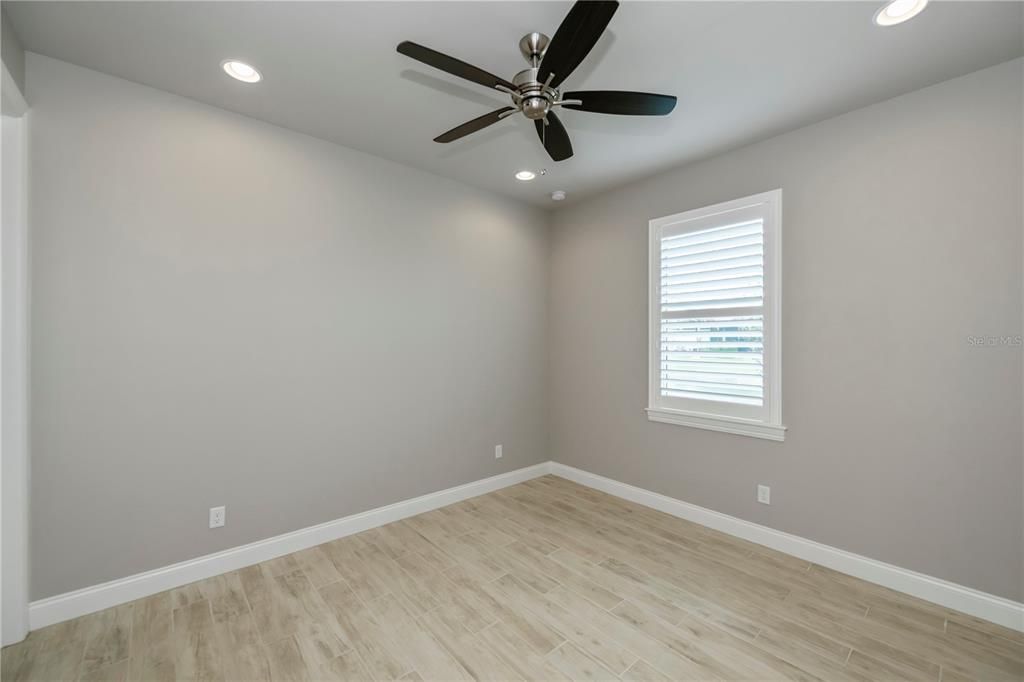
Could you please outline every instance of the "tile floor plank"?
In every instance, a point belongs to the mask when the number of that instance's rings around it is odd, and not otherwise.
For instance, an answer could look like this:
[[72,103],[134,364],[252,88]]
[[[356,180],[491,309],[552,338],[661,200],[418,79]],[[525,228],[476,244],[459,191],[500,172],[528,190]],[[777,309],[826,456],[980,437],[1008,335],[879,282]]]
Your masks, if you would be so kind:
[[125,604],[84,617],[90,625],[91,634],[84,650],[79,675],[87,676],[100,669],[128,659],[130,650],[131,625],[133,618],[134,604]]
[[473,680],[472,676],[442,645],[426,627],[416,620],[416,614],[398,599],[393,596],[388,596],[375,602],[373,606],[388,630],[401,645],[402,654],[410,663],[412,668],[427,680]]
[[567,642],[548,656],[552,664],[568,677],[573,680],[614,681],[620,679],[617,675],[608,669],[604,665],[570,642]]
[[170,682],[176,678],[174,659],[175,653],[173,646],[172,599],[170,591],[157,594],[135,601],[131,634],[131,654],[128,677],[134,680],[142,679],[163,682]]
[[[358,653],[374,679],[379,680],[396,679],[412,670],[397,641],[393,638],[394,632],[389,632],[387,623],[383,623],[346,583],[338,582],[321,588],[321,594],[331,610],[342,634],[342,641]],[[393,599],[390,594],[381,599]]]
[[221,680],[225,679],[213,625],[209,602],[205,600],[201,600],[173,610],[173,634],[175,645],[175,676],[177,680]]
[[536,616],[557,631],[591,657],[597,660],[616,675],[622,673],[632,665],[638,657],[625,649],[621,642],[616,641],[610,636],[597,630],[591,623],[576,617],[569,611],[544,595],[536,592],[513,576],[507,575],[495,582],[509,597],[522,604]]
[[[332,659],[321,666],[319,678],[324,679],[337,680],[341,682],[363,682],[372,678],[368,670],[356,651],[351,650]],[[411,679],[406,676],[400,679]]]

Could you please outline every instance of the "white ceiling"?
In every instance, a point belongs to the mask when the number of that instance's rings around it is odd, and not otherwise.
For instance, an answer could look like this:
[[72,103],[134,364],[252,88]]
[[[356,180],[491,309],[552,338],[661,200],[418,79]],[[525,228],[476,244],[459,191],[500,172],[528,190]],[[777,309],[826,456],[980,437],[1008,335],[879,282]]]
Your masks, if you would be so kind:
[[[448,146],[433,143],[433,136],[506,103],[501,95],[396,54],[395,47],[404,38],[438,49],[507,78],[526,66],[517,49],[518,38],[534,29],[553,35],[570,2],[110,2],[3,2],[26,49],[169,91],[547,207],[551,190],[564,189],[572,200],[633,179],[1022,55],[1024,51],[1024,4],[1017,2],[936,2],[907,24],[882,30],[870,21],[881,2],[624,2],[593,52],[562,88],[567,89],[625,89],[677,94],[680,103],[669,118],[616,117],[572,111],[560,114],[572,138],[576,156],[557,165],[545,155],[530,122],[518,116]],[[255,64],[266,80],[255,87],[234,82],[221,73],[219,63],[229,56]],[[548,175],[528,184],[514,181],[513,172],[523,168],[548,168]]]

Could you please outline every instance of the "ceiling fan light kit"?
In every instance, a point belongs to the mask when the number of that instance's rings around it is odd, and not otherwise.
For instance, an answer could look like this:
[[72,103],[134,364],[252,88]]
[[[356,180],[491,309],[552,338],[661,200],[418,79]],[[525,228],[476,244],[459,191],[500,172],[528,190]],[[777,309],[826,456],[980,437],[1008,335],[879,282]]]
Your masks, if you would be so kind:
[[618,2],[603,0],[579,0],[573,6],[551,39],[539,31],[528,34],[519,41],[520,52],[530,66],[516,74],[508,81],[462,61],[407,40],[398,45],[397,52],[449,73],[507,94],[511,100],[511,104],[460,125],[436,137],[435,142],[448,143],[480,130],[517,113],[534,122],[537,134],[552,160],[561,161],[574,155],[568,134],[554,110],[561,107],[589,112],[622,115],[668,115],[676,104],[675,96],[625,91],[591,91],[563,92],[558,88],[591,51],[605,29],[618,7]]

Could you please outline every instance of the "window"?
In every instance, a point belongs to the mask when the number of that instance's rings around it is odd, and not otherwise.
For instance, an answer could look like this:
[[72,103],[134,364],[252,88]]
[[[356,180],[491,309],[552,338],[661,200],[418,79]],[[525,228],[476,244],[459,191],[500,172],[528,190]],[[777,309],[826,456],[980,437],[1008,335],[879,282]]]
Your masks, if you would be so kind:
[[780,275],[781,253],[781,189],[650,221],[650,308],[649,397],[648,416],[650,420],[783,441],[785,430],[781,420]]

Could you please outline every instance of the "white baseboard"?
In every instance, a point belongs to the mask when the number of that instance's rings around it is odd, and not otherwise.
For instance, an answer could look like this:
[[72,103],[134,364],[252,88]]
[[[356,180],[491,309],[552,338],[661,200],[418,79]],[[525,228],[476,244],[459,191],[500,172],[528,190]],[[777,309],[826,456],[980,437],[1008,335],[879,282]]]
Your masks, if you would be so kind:
[[84,615],[230,571],[235,570],[445,506],[550,473],[550,461],[410,499],[248,544],[160,568],[29,603],[29,627],[33,630]]
[[610,494],[821,565],[849,575],[1019,631],[1024,631],[1024,604],[879,561],[744,520],[552,461],[551,473],[575,482]]
[[378,508],[271,538],[94,586],[33,602],[29,606],[29,624],[33,630],[290,553],[464,500],[550,473],[616,496],[827,567],[1024,633],[1024,604],[882,562],[747,521],[555,462],[544,462],[539,464]]

